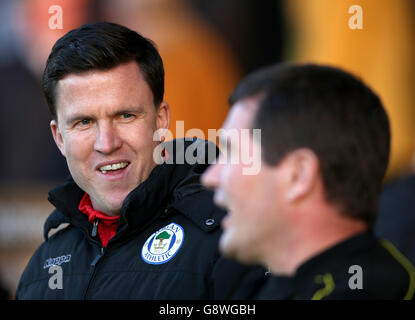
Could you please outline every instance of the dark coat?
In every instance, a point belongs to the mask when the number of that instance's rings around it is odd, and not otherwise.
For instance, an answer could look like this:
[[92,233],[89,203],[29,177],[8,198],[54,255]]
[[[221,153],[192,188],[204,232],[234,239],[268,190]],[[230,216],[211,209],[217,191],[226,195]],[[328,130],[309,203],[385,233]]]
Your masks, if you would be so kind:
[[[155,167],[148,178],[127,196],[122,207],[116,234],[103,249],[98,236],[93,236],[93,225],[88,221],[88,217],[78,210],[78,205],[84,193],[72,179],[49,193],[49,201],[57,208],[46,221],[44,233],[45,241],[37,250],[31,259],[22,276],[16,294],[16,299],[227,299],[237,294],[238,299],[246,297],[249,293],[237,289],[248,279],[251,287],[265,279],[263,268],[245,267],[222,257],[218,250],[218,240],[221,233],[220,222],[225,213],[212,203],[212,192],[205,189],[199,182],[200,173],[206,166],[185,164],[181,165],[164,163]],[[63,223],[70,224],[48,238],[49,230],[57,227]],[[53,265],[61,267],[62,283],[57,280],[59,273]]]
[[311,258],[300,266],[292,277],[275,276],[270,278],[255,297],[257,299],[267,299],[334,300],[360,300],[364,299],[377,300],[413,300],[415,291],[415,269],[408,259],[404,256],[388,241],[384,239],[376,239],[370,230],[345,240]]

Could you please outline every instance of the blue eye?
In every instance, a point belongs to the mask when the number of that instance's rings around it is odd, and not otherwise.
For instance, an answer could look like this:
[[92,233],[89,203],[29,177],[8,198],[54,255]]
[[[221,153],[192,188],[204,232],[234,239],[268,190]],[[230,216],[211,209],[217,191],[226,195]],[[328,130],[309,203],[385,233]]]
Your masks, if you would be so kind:
[[91,119],[88,119],[86,118],[81,120],[77,122],[76,122],[74,126],[77,127],[85,127],[90,125],[91,123]]
[[127,119],[132,117],[134,115],[127,113],[125,113],[121,115],[122,118]]

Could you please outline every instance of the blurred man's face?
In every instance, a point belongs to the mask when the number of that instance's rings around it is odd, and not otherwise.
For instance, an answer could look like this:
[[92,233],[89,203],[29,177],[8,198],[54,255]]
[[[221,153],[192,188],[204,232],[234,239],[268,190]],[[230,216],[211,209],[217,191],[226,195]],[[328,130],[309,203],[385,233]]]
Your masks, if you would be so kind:
[[[202,177],[202,183],[206,186],[215,190],[214,200],[216,204],[227,209],[228,213],[222,224],[224,231],[220,240],[220,248],[223,253],[244,262],[261,262],[263,256],[267,254],[266,250],[270,247],[269,241],[278,230],[278,217],[280,198],[278,191],[278,178],[279,172],[278,167],[271,167],[262,162],[260,171],[253,175],[244,174],[247,165],[239,161],[239,163],[232,163],[228,160],[225,164],[219,158],[216,165],[211,165]],[[247,98],[241,100],[233,105],[223,127],[225,132],[229,132],[235,129],[249,129],[258,107],[259,98]],[[228,139],[228,152],[238,153],[242,151],[242,143],[249,147],[250,153],[261,153],[261,143],[251,134],[247,137],[242,134],[239,146]]]
[[52,133],[59,149],[66,158],[71,175],[80,188],[89,194],[94,208],[110,215],[118,215],[125,197],[148,177],[155,164],[153,160],[153,151],[159,142],[153,140],[153,132],[160,128],[168,128],[169,122],[169,106],[164,102],[156,109],[154,105],[152,92],[142,75],[136,62],[130,62],[106,71],[96,70],[79,74],[70,74],[58,82],[57,89],[57,121],[51,121]]

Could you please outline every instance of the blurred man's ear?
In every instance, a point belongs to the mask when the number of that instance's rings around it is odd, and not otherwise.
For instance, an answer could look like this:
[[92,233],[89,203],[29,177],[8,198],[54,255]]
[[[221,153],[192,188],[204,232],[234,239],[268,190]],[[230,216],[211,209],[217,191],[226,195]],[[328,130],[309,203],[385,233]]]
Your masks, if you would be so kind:
[[50,122],[50,126],[53,138],[58,148],[64,157],[66,156],[65,153],[64,142],[57,123],[57,120],[53,120]]
[[288,174],[288,188],[287,186],[285,197],[287,202],[293,202],[301,200],[311,194],[319,176],[319,163],[317,155],[311,150],[306,148],[298,149],[292,152],[286,157]]

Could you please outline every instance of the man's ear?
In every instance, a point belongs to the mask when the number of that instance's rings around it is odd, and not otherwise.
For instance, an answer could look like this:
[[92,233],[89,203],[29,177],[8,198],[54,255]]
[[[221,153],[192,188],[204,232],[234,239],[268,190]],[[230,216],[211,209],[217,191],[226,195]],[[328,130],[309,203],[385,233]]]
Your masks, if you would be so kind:
[[58,148],[64,157],[66,156],[65,151],[64,145],[63,138],[58,126],[57,121],[58,120],[51,120],[50,125],[51,130],[53,138]]
[[304,198],[311,194],[319,176],[319,161],[317,155],[311,150],[306,148],[302,148],[294,151],[289,154],[286,159],[288,168],[288,185],[285,196],[286,201],[290,202],[294,202]]
[[[165,135],[164,133],[160,138],[160,141],[164,141],[166,137],[166,135],[170,125],[170,108],[167,102],[163,101],[159,106],[156,112],[157,112],[156,116],[157,116],[156,122],[157,128],[160,132],[163,131],[162,132],[166,131]],[[164,129],[166,130],[159,130],[160,129]]]

